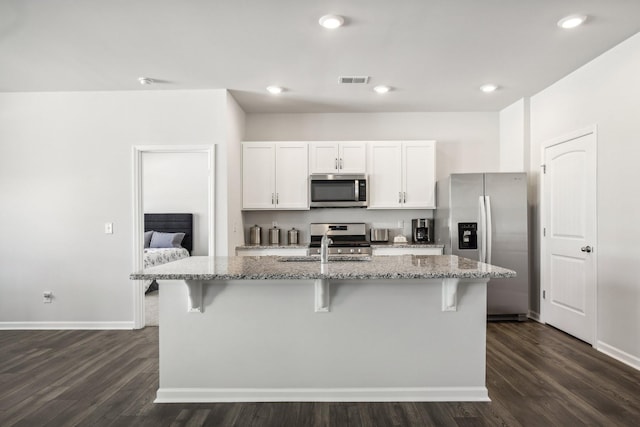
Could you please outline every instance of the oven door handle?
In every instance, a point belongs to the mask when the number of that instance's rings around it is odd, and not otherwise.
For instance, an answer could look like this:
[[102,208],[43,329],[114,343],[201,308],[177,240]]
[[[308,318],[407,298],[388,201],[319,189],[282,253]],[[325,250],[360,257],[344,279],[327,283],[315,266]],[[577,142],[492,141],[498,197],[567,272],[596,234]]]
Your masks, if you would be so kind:
[[354,180],[355,186],[354,193],[354,197],[355,195],[354,201],[359,201],[359,181],[357,178],[356,180]]

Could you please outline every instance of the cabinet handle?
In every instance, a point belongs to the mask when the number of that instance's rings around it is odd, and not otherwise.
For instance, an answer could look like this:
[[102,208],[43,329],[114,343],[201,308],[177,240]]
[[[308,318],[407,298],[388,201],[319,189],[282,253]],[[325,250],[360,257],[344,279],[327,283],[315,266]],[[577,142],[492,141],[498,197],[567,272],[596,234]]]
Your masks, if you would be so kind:
[[403,192],[403,203],[406,203],[406,192]]
[[399,192],[399,196],[398,203],[402,203],[402,192]]
[[271,202],[273,206],[275,204],[275,200],[274,193],[272,193],[272,202]]
[[340,158],[339,167],[339,169],[343,169],[343,160],[344,159]]
[[335,158],[335,169],[338,170],[338,160],[339,159]]
[[276,205],[279,204],[279,193],[276,193]]

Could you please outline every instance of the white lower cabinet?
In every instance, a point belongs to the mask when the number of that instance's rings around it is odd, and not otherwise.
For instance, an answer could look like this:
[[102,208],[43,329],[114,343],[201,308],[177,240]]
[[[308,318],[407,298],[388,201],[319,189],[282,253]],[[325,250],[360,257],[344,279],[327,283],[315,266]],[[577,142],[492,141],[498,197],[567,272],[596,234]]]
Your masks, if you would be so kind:
[[236,256],[307,256],[307,248],[262,248],[258,249],[248,248],[236,248]]
[[415,248],[417,247],[373,247],[373,255],[387,255],[391,256],[406,255],[443,255],[443,248],[431,247]]
[[302,210],[309,209],[308,186],[308,144],[303,142],[245,142],[242,144],[243,150],[242,167],[243,209],[275,210],[273,209]]

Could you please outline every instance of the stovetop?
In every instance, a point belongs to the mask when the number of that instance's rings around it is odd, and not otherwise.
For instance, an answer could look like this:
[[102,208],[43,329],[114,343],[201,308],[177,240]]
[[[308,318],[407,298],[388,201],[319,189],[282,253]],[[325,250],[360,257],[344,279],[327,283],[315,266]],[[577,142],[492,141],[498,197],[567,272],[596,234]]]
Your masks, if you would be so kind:
[[[366,240],[366,236],[331,236],[333,243],[329,243],[329,247],[370,247],[370,242]],[[322,236],[311,236],[310,247],[321,247],[321,242]]]
[[328,246],[329,250],[329,254],[354,254],[371,255],[372,251],[370,247],[370,243],[367,239],[366,234],[366,225],[363,223],[340,223],[326,224],[314,223],[310,225],[310,237],[309,254],[320,253],[321,241],[325,232],[332,241]]

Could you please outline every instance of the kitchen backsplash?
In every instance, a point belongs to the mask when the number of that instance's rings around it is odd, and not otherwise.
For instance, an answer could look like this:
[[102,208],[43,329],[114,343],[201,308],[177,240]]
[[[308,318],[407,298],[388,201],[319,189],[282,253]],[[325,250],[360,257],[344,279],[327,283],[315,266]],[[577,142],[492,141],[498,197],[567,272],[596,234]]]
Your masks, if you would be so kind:
[[263,239],[267,237],[266,230],[272,227],[273,222],[276,222],[278,227],[282,229],[281,238],[286,245],[286,231],[294,227],[299,230],[299,244],[305,244],[309,242],[309,223],[361,222],[367,223],[367,233],[370,228],[388,228],[391,242],[397,234],[402,234],[411,240],[411,220],[415,218],[433,218],[433,210],[370,210],[355,208],[323,208],[321,209],[312,209],[308,211],[243,211],[245,244],[249,242],[249,228],[257,224],[263,229]]

